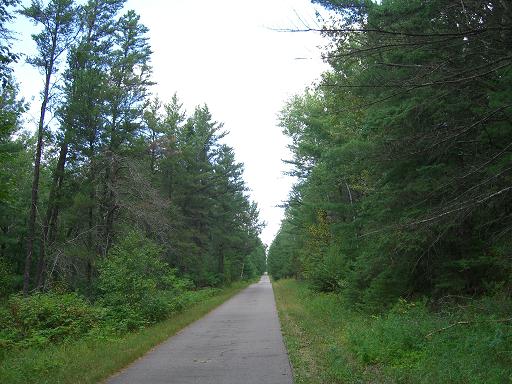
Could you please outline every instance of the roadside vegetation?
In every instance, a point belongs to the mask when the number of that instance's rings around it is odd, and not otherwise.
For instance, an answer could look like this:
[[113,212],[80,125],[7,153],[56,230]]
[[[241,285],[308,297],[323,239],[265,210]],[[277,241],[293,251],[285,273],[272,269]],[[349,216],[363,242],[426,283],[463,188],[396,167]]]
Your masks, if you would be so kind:
[[[189,292],[173,301],[181,303],[166,314],[164,319],[154,324],[149,322],[144,326],[140,325],[131,331],[126,331],[124,327],[126,322],[117,315],[122,325],[105,315],[106,309],[98,306],[86,305],[75,296],[71,298],[46,294],[46,301],[54,301],[51,309],[47,304],[44,313],[45,318],[40,320],[37,329],[31,329],[32,337],[24,342],[20,342],[7,349],[2,348],[0,359],[0,377],[3,383],[21,384],[26,383],[48,384],[57,383],[61,384],[98,383],[115,373],[146,353],[152,348],[176,333],[189,324],[198,319],[249,285],[251,281],[236,282],[227,288],[204,289],[194,292]],[[39,309],[32,310],[32,314],[41,314],[42,299],[37,299]],[[48,342],[48,335],[60,332],[58,339],[54,338],[52,342]],[[48,321],[45,325],[41,324],[44,320]]]
[[442,305],[442,310],[433,311],[428,302],[399,300],[387,313],[373,314],[355,309],[342,300],[339,295],[331,293],[320,293],[308,287],[306,283],[284,278],[273,284],[281,323],[295,378],[297,384],[344,383],[461,383],[470,384],[493,383],[509,383],[512,379],[512,369],[510,363],[510,353],[512,346],[510,327],[512,308],[512,299],[500,295],[478,299],[448,299]]
[[469,0],[460,2],[395,0],[372,1],[316,0],[331,12],[316,27],[303,26],[304,31],[321,33],[327,38],[323,54],[330,67],[316,84],[287,102],[281,114],[281,127],[290,140],[291,172],[298,178],[286,204],[285,218],[268,254],[269,272],[275,280],[292,277],[302,282],[277,281],[276,290],[296,374],[304,382],[505,383],[512,381],[512,262],[512,104],[512,53],[512,8],[506,2]]

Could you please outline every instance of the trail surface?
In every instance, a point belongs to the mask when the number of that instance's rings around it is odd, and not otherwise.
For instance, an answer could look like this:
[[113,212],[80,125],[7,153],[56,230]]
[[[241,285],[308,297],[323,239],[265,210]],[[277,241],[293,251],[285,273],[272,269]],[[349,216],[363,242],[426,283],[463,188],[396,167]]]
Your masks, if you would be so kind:
[[287,354],[283,342],[276,310],[273,292],[268,276],[263,276],[259,283],[252,285],[223,304],[206,316],[189,326],[107,381],[110,384],[161,384],[165,383],[176,384],[293,384],[292,376]]

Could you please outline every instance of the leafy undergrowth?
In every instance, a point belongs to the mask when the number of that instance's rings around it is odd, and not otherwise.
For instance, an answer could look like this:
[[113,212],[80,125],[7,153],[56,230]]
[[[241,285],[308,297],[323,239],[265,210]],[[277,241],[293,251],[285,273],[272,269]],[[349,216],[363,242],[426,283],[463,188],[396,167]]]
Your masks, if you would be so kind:
[[185,291],[175,294],[164,291],[158,292],[154,301],[160,301],[158,306],[149,301],[142,308],[131,305],[105,306],[97,304],[91,304],[82,296],[76,293],[59,293],[55,292],[37,293],[25,298],[20,295],[13,295],[4,307],[0,309],[0,357],[9,351],[33,347],[44,347],[84,338],[107,337],[113,335],[118,336],[147,327],[199,302],[206,300],[221,291],[217,288],[206,288],[201,290],[191,291]]
[[[59,294],[51,293],[32,296],[26,299],[15,297],[9,303],[10,309],[15,308],[16,316],[8,316],[5,307],[0,315],[0,375],[0,383],[95,383],[108,377],[144,354],[153,347],[204,315],[247,286],[251,282],[238,282],[227,288],[183,292],[174,303],[175,307],[164,320],[151,325],[142,326],[138,323],[138,328],[128,331],[124,325],[118,326],[113,322],[117,318],[107,309],[88,304],[80,296],[73,294]],[[30,304],[37,304],[37,308],[33,308]]]
[[109,257],[99,264],[99,276],[95,284],[97,292],[95,302],[90,302],[86,297],[75,292],[69,292],[62,288],[57,288],[52,291],[33,294],[27,297],[12,294],[0,316],[0,346],[3,351],[31,347],[42,347],[84,337],[118,335],[142,329],[167,318],[172,314],[203,300],[215,294],[216,288],[196,290],[191,280],[177,275],[176,270],[172,268],[162,259],[160,247],[140,233],[132,232],[120,241],[111,251]]
[[373,315],[348,309],[338,295],[313,292],[304,284],[293,280],[279,280],[273,284],[285,340],[293,367],[296,383],[469,383],[512,383],[512,301],[506,297],[489,297],[476,300],[466,300],[465,304],[444,303],[433,311],[423,302],[408,302],[401,300],[386,314]]

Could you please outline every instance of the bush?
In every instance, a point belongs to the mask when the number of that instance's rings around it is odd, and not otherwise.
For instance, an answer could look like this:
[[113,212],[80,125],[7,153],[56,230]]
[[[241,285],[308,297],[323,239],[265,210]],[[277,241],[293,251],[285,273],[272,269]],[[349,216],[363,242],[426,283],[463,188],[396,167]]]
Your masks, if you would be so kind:
[[134,330],[163,319],[175,309],[177,298],[184,292],[192,287],[192,283],[187,279],[176,277],[176,270],[171,268],[160,256],[163,251],[154,242],[137,232],[131,232],[113,248],[109,255],[99,266],[99,275],[98,286],[101,296],[99,303],[108,309],[107,320],[112,327],[122,332]]
[[0,313],[4,319],[0,324],[0,345],[12,346],[44,345],[51,342],[55,343],[86,334],[94,327],[100,323],[102,316],[101,310],[88,304],[85,299],[74,293],[60,293],[50,292],[48,293],[38,293],[25,298],[19,295],[14,295],[9,299],[5,313],[5,317]]
[[347,274],[347,258],[337,246],[333,245],[327,251],[325,256],[317,263],[312,268],[308,275],[308,279],[312,288],[321,292],[339,292],[347,287],[347,283],[344,278]]
[[89,337],[108,337],[140,329],[150,324],[155,323],[184,308],[214,295],[218,291],[214,289],[192,290],[194,286],[191,280],[177,276],[176,271],[160,258],[161,249],[151,241],[137,232],[132,232],[112,249],[108,257],[99,266],[98,288],[100,296],[95,306],[91,305],[81,296],[75,293],[50,292],[46,293],[37,293],[28,297],[17,295],[12,296],[5,307],[0,307],[0,351],[14,347],[45,346],[50,343],[58,343],[72,338]]

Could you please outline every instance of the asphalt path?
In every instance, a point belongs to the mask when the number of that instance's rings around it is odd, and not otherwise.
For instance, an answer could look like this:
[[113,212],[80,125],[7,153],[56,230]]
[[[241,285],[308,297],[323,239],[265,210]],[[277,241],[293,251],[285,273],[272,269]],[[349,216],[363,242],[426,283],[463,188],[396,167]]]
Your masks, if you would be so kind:
[[263,276],[259,283],[250,286],[199,320],[184,329],[163,343],[122,371],[108,380],[108,384],[161,384],[165,383],[174,384],[292,384],[293,380],[288,358],[283,342],[276,310],[273,292],[268,276]]

